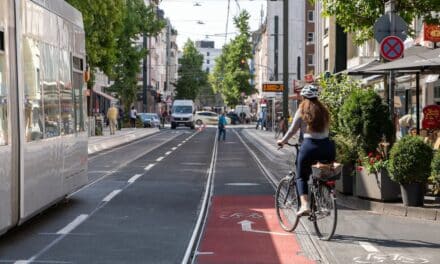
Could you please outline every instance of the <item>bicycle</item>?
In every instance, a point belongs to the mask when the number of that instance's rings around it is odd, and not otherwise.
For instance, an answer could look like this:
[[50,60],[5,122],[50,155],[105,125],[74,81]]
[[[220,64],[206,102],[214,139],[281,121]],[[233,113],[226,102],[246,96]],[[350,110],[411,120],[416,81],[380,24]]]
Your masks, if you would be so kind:
[[[313,223],[314,228],[319,239],[329,241],[332,237],[336,229],[337,221],[337,207],[335,193],[335,180],[339,178],[341,173],[341,166],[330,166],[324,163],[325,169],[316,165],[312,166],[313,171],[311,177],[311,184],[309,183],[310,214],[307,219]],[[294,161],[292,170],[278,184],[275,196],[275,205],[278,219],[281,226],[284,230],[290,232],[294,231],[298,224],[300,217],[296,213],[300,207],[300,201],[296,186],[295,177],[296,176],[295,169],[296,165]],[[299,150],[300,145],[287,143],[287,145],[295,147],[297,155]]]
[[284,134],[284,121],[283,119],[279,119],[275,122],[275,126],[274,128],[275,136],[274,134],[275,139],[277,139]]

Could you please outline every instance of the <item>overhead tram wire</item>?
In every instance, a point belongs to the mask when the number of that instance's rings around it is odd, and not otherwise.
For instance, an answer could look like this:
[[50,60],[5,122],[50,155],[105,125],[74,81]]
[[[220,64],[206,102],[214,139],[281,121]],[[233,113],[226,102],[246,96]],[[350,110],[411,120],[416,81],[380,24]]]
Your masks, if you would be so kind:
[[229,20],[230,8],[230,0],[228,0],[228,4],[227,15],[226,23],[225,38],[224,45],[226,45],[228,32],[228,24]]

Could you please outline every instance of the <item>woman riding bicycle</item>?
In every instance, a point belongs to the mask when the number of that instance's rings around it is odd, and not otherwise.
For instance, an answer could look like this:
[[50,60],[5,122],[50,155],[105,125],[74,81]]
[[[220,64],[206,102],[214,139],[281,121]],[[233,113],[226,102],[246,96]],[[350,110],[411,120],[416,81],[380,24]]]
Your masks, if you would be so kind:
[[283,138],[276,143],[282,147],[290,138],[300,130],[303,134],[303,141],[296,160],[296,185],[300,196],[301,206],[297,214],[299,216],[308,215],[310,212],[308,201],[308,185],[309,177],[312,172],[312,165],[319,161],[324,162],[332,162],[335,158],[335,146],[333,142],[329,140],[329,127],[330,117],[329,112],[325,106],[318,100],[318,88],[312,85],[307,85],[302,89],[301,94],[303,100],[295,114],[292,124]]

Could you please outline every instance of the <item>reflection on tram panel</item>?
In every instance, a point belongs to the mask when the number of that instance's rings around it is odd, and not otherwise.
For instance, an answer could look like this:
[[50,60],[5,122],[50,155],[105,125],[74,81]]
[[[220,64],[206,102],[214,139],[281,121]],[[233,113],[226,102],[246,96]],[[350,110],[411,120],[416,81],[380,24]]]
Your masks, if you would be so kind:
[[81,13],[62,0],[0,0],[0,234],[21,223],[55,203],[87,183],[87,133],[85,84],[84,80],[85,60],[85,37]]

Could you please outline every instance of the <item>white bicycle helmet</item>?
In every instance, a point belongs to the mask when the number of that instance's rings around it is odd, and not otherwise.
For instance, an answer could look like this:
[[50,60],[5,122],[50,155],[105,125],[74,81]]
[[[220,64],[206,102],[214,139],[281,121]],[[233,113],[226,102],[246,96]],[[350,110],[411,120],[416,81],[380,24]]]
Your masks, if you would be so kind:
[[308,84],[310,85],[307,85],[303,88],[302,89],[300,95],[306,98],[310,99],[317,98],[319,94],[318,92],[318,88],[316,86],[312,85]]

